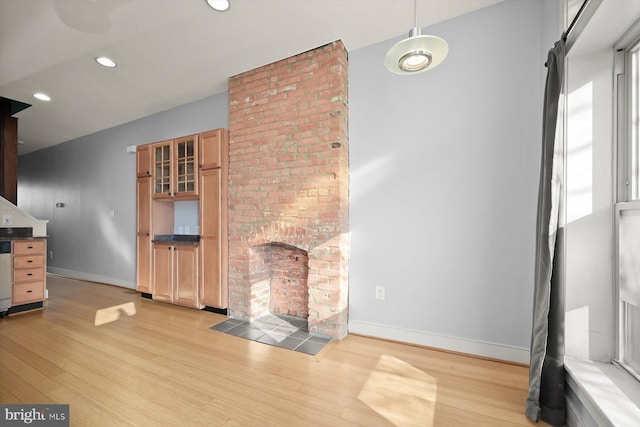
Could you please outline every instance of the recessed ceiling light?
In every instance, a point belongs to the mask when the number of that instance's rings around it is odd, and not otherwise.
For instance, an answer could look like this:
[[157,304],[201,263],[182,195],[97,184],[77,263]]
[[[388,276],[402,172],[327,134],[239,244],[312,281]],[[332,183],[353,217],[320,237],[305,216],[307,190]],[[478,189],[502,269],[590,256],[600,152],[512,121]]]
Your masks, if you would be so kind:
[[116,67],[117,64],[111,59],[107,57],[98,57],[94,59],[101,65],[108,68],[112,68]]
[[230,5],[230,4],[229,0],[207,0],[207,4],[212,8],[215,10],[220,11],[225,11],[229,9]]
[[40,92],[32,94],[34,97],[42,101],[51,101],[51,99],[47,94]]

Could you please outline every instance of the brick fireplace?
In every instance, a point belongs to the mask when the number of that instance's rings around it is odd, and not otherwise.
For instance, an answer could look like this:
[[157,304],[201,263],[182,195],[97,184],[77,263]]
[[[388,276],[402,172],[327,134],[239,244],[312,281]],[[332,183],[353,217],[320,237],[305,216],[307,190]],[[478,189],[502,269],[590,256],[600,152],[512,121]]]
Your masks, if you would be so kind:
[[228,200],[229,228],[229,313],[231,317],[252,320],[270,312],[308,318],[310,333],[341,339],[347,334],[348,304],[348,256],[349,252],[348,199],[349,195],[347,53],[341,40],[326,45],[230,78],[229,85],[229,103],[230,152]]

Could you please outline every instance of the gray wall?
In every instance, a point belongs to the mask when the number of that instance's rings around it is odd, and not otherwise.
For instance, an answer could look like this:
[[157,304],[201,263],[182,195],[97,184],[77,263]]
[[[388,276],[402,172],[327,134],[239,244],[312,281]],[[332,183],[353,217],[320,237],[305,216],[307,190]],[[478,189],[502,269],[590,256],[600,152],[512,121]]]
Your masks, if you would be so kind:
[[[398,339],[407,338],[427,345],[451,338],[473,343],[451,349],[481,353],[485,350],[472,348],[474,342],[511,346],[522,351],[502,357],[518,359],[529,346],[532,305],[534,242],[540,148],[544,61],[547,50],[558,33],[543,37],[542,29],[557,28],[557,9],[546,2],[508,1],[428,28],[426,33],[439,35],[448,41],[451,53],[442,65],[431,71],[413,76],[395,76],[384,69],[382,59],[395,40],[350,52],[350,145],[351,187],[350,330]],[[375,300],[375,286],[386,286],[386,301]],[[543,22],[543,7],[552,23]]]
[[[214,96],[52,147],[19,157],[18,197],[19,206],[40,219],[48,219],[49,251],[53,251],[53,258],[48,260],[51,271],[89,280],[96,280],[135,288],[135,155],[126,153],[126,146],[143,144],[227,126],[228,114],[228,97],[225,93]],[[55,208],[57,202],[65,203],[65,208]],[[109,217],[109,210],[114,210],[115,216]]]

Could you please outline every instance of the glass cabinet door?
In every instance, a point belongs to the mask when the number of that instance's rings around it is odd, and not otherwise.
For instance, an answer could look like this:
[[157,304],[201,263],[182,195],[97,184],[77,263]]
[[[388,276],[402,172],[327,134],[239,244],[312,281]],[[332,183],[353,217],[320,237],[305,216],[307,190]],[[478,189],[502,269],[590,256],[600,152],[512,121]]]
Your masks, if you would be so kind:
[[196,187],[197,171],[197,140],[193,135],[192,137],[183,138],[176,141],[176,194],[185,193],[195,193],[197,189]]
[[170,151],[171,145],[169,144],[156,146],[154,150],[154,194],[166,194],[167,196],[171,196],[171,155]]

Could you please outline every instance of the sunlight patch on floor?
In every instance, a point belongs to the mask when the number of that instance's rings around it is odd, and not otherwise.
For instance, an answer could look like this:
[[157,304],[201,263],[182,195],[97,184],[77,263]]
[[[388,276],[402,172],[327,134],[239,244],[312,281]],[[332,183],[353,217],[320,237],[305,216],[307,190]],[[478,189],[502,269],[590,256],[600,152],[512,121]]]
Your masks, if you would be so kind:
[[416,425],[427,427],[433,426],[437,396],[437,379],[399,359],[388,355],[383,355],[378,362],[374,370],[370,375],[359,394],[358,398],[376,412],[397,426]]
[[135,303],[131,302],[122,304],[102,309],[96,311],[94,325],[97,326],[112,322],[118,320],[120,317],[121,313],[125,314],[128,316],[134,316],[136,313]]

